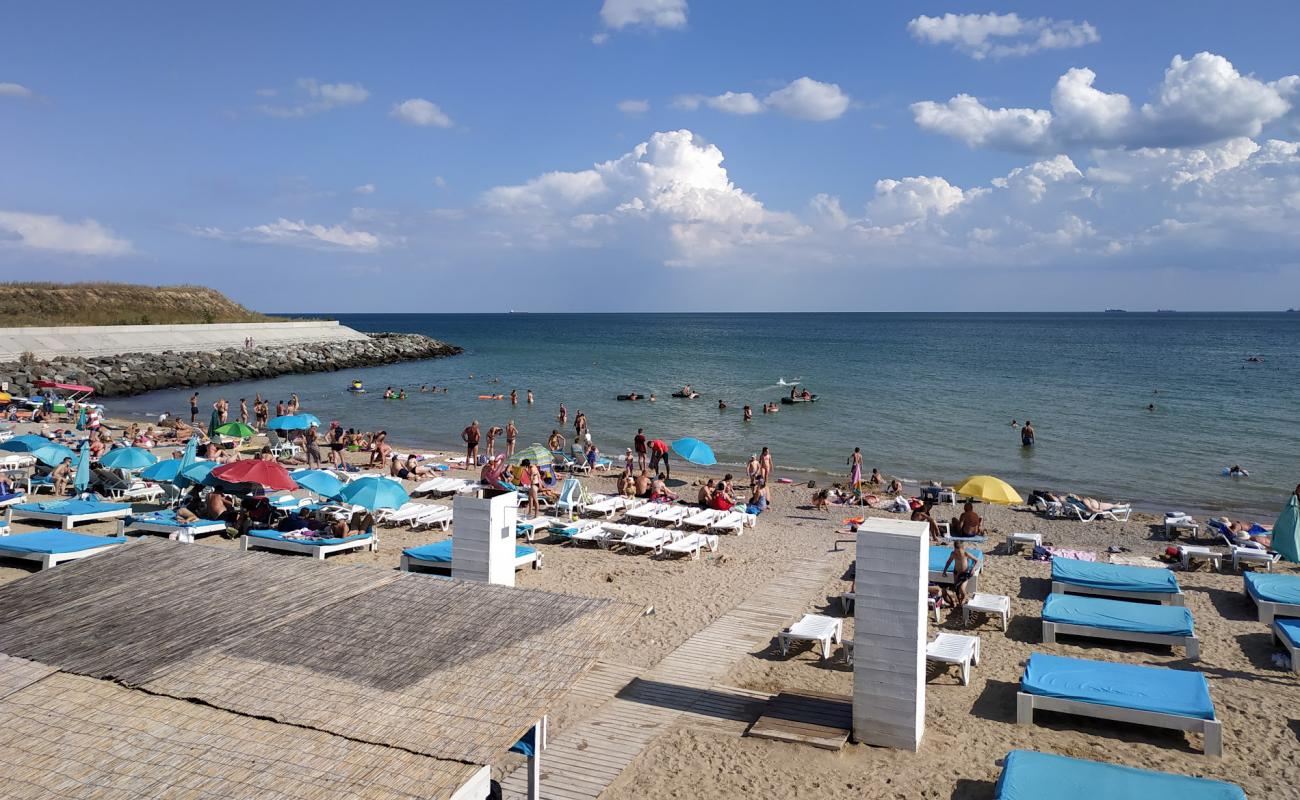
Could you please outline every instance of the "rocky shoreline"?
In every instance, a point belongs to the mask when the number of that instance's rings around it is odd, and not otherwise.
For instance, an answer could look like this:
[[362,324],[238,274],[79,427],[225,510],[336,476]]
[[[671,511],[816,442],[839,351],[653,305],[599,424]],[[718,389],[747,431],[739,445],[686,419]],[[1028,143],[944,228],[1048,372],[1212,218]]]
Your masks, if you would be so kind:
[[292,374],[323,372],[451,356],[463,352],[462,348],[418,334],[368,333],[367,339],[294,344],[275,347],[231,348],[207,352],[132,353],[91,358],[61,357],[48,360],[30,359],[0,364],[0,380],[8,383],[9,393],[22,397],[36,394],[35,380],[46,380],[92,386],[100,397],[133,395],[166,388],[183,388]]

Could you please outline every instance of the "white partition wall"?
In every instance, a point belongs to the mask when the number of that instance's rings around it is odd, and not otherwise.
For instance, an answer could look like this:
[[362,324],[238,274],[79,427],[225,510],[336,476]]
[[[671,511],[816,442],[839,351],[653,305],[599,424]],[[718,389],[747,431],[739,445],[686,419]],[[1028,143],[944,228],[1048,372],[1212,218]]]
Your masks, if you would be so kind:
[[492,497],[481,497],[470,495],[457,495],[453,501],[454,519],[452,576],[459,579],[513,586],[515,582],[515,566],[517,507],[517,498],[514,492],[501,492]]
[[925,712],[925,646],[927,635],[926,592],[927,585],[929,532],[927,523],[885,519],[867,519],[857,534],[854,647],[853,736],[859,742],[916,751],[924,731]]

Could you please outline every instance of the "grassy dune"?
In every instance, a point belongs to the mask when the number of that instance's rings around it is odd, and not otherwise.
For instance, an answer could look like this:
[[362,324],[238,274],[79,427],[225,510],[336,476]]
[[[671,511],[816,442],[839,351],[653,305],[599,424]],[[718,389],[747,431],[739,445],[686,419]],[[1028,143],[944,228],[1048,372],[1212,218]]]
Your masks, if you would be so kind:
[[167,286],[148,286],[120,283],[16,283],[0,283],[0,327],[40,326],[226,323],[249,322],[275,322],[283,319],[250,311],[213,289],[189,285]]

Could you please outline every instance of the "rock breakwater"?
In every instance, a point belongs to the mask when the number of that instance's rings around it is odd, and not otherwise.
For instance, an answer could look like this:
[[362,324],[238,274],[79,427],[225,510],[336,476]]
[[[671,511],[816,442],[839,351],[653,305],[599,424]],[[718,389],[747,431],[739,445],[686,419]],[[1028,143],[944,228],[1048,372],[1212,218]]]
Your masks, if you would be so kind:
[[294,374],[322,372],[450,356],[463,352],[462,348],[418,334],[370,333],[367,339],[288,344],[275,347],[230,348],[207,352],[130,353],[90,358],[64,356],[48,360],[26,358],[16,362],[0,363],[0,380],[8,383],[11,395],[31,396],[36,394],[35,381],[43,380],[86,385],[95,388],[97,396],[107,397],[138,394],[159,389],[189,387]]

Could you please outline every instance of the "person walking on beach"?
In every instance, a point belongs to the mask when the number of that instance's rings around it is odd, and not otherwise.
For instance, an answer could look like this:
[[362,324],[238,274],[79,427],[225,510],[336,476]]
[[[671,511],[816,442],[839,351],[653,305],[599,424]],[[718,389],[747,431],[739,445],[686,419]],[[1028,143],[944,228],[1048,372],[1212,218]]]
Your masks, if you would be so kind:
[[344,458],[342,454],[346,446],[344,430],[338,421],[332,421],[328,434],[328,441],[330,449],[330,462],[333,466],[342,467],[344,462]]
[[773,465],[773,460],[769,448],[765,446],[762,448],[759,459],[760,463],[760,476],[762,484],[766,485],[770,482]]
[[199,392],[194,392],[190,399],[190,422],[191,426],[196,424],[199,407]]
[[521,479],[527,488],[528,496],[527,514],[531,519],[540,515],[538,491],[542,479],[537,466],[533,465],[530,459],[524,459],[521,464]]
[[248,408],[246,398],[240,398],[240,410],[238,419],[240,423],[248,424]]
[[317,422],[311,422],[304,435],[304,447],[308,469],[313,467],[320,468],[322,461],[320,451],[318,446],[317,427]]
[[761,471],[761,466],[757,454],[752,454],[746,465],[747,477],[748,475],[750,488],[754,488],[757,484]]
[[862,479],[862,455],[859,447],[855,447],[853,453],[849,456],[848,461],[850,468],[850,485],[855,489],[859,489]]
[[517,406],[518,400],[518,395],[516,389],[512,389],[510,393],[510,401],[512,406]]
[[499,426],[489,426],[486,435],[487,444],[486,449],[486,457],[490,462],[495,456],[495,440],[505,431]]
[[560,403],[557,418],[560,425],[563,426],[567,423],[568,414],[567,409],[563,403]]
[[1035,445],[1035,432],[1031,422],[1027,419],[1021,430],[1021,435],[1022,447],[1029,447]]
[[462,433],[462,438],[466,445],[466,461],[462,468],[469,469],[472,465],[476,464],[480,435],[479,424],[477,420],[473,420],[471,424]]
[[638,468],[643,470],[646,469],[647,450],[647,440],[642,428],[638,428],[637,432],[634,438],[634,447]]
[[547,448],[554,452],[561,452],[564,446],[564,437],[556,430],[554,428],[548,440]]
[[505,429],[506,453],[507,458],[513,456],[515,449],[518,430],[512,418],[508,423]]

